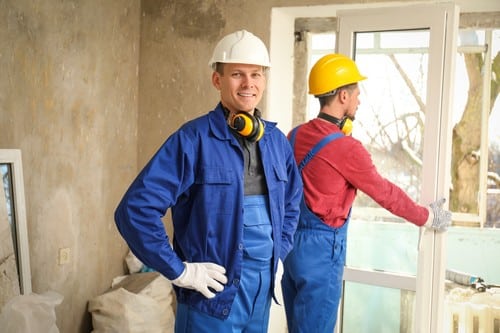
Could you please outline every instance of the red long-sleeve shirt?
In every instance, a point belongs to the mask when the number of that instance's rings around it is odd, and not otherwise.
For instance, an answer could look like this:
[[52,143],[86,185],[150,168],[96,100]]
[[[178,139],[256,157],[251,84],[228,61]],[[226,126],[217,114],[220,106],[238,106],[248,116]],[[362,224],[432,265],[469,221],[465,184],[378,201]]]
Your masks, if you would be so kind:
[[[350,136],[345,136],[339,138],[322,148],[304,168],[302,172],[305,200],[308,208],[325,223],[333,227],[338,227],[344,224],[356,195],[356,189],[360,190],[369,196],[381,206],[394,214],[416,225],[421,226],[425,224],[430,213],[427,208],[416,203],[399,187],[380,175],[373,163],[369,153],[358,140]],[[336,125],[320,119],[316,118],[301,126],[296,135],[294,150],[296,162],[300,163],[306,154],[323,138],[331,133],[340,131]]]

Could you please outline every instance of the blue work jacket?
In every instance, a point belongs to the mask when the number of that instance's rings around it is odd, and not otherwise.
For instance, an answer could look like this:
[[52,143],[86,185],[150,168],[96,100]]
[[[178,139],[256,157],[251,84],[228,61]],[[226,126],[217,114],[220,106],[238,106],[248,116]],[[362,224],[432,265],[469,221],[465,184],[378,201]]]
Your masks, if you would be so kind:
[[[207,314],[223,319],[227,317],[237,291],[241,274],[243,251],[243,240],[244,157],[240,145],[228,127],[220,102],[215,109],[205,115],[187,122],[167,139],[133,182],[116,209],[115,220],[119,231],[133,252],[145,265],[156,270],[172,281],[184,271],[184,262],[213,262],[225,267],[228,280],[224,290],[211,299],[205,298],[201,293],[188,289],[175,287],[178,302],[188,304]],[[268,190],[274,245],[272,287],[279,259],[284,259],[291,249],[298,220],[302,190],[302,183],[290,145],[285,135],[272,122],[264,121],[265,129],[263,137],[258,141]],[[172,247],[161,219],[166,213],[171,208],[174,233]]]

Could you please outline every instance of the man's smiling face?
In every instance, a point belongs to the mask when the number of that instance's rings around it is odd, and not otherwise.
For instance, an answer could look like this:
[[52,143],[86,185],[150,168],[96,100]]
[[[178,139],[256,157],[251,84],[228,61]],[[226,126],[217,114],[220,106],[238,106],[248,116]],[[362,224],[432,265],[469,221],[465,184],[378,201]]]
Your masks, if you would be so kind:
[[212,76],[212,84],[220,91],[221,101],[223,106],[233,113],[241,111],[249,112],[253,114],[254,109],[260,101],[266,86],[266,80],[264,68],[258,65],[228,63],[223,65],[223,73],[214,72]]

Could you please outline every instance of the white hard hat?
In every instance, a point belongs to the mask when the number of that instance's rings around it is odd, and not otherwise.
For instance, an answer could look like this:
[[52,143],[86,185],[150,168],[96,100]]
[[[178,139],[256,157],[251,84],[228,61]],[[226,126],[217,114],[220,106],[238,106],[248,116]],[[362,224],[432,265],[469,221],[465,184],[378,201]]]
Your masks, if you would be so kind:
[[240,30],[225,36],[219,41],[214,50],[211,58],[209,64],[214,70],[215,63],[236,63],[260,65],[264,67],[270,67],[270,63],[268,51],[263,41],[253,34],[245,30]]

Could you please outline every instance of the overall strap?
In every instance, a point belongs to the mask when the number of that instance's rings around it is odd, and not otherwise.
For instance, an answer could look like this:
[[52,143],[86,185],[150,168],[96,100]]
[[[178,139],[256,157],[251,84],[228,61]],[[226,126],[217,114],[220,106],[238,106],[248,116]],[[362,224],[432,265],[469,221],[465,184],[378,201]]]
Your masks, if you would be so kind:
[[[341,132],[337,132],[326,136],[321,140],[307,153],[303,159],[298,165],[298,169],[301,171],[310,160],[326,145],[332,141],[345,135]],[[290,137],[290,143],[293,149],[294,147],[296,134],[298,129],[301,126],[296,126],[292,131]]]
[[300,125],[292,129],[290,136],[289,142],[290,142],[292,149],[294,148],[295,140],[297,131],[300,126]]

